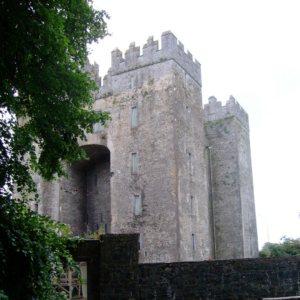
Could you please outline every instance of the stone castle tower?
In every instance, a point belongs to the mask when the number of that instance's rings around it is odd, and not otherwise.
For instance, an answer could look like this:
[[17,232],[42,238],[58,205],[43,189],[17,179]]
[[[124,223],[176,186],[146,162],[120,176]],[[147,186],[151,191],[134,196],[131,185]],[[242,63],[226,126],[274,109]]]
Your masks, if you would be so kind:
[[201,67],[189,52],[185,53],[182,45],[171,32],[162,33],[162,49],[158,51],[158,43],[151,36],[143,47],[143,53],[141,57],[140,48],[131,43],[123,58],[121,50],[115,49],[112,53],[112,64],[102,84],[97,65],[86,65],[87,69],[100,87],[94,106],[94,111],[109,111],[113,120],[105,127],[95,123],[94,133],[87,135],[88,141],[79,143],[86,150],[89,161],[74,162],[67,170],[71,178],[45,184],[41,179],[38,185],[41,201],[39,209],[41,213],[70,225],[75,235],[100,229],[110,233],[140,233],[140,262],[164,262],[253,257],[258,257],[258,248],[253,190],[248,115],[231,96],[225,107],[212,96],[203,110],[202,100]]

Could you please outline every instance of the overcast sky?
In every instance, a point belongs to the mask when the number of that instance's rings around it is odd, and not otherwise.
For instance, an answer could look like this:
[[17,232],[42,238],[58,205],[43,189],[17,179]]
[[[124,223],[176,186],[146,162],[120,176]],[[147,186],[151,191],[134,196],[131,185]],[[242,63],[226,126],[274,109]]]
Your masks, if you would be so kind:
[[300,175],[299,144],[300,108],[300,0],[258,0],[245,1],[241,0],[193,0],[178,1],[162,0],[140,1],[134,0],[94,0],[94,6],[99,9],[104,9],[112,16],[108,23],[108,28],[112,35],[92,46],[93,52],[90,56],[91,62],[96,61],[100,66],[100,76],[104,76],[111,65],[111,52],[116,46],[124,53],[129,47],[130,42],[135,41],[137,46],[143,47],[150,35],[161,44],[161,33],[170,29],[174,34],[201,64],[202,68],[203,101],[205,105],[209,96],[214,95],[224,105],[232,94],[249,115],[253,173],[259,244],[260,249],[268,239],[267,226],[269,233],[269,242],[278,242],[283,235],[295,238],[300,237],[300,221],[299,217],[300,207]]

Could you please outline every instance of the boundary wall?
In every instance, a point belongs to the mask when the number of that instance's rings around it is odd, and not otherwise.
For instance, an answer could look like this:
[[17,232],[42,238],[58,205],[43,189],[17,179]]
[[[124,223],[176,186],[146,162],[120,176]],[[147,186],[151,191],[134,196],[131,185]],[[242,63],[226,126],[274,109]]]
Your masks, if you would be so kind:
[[245,259],[176,263],[138,264],[138,234],[116,235],[109,234],[101,236],[101,241],[84,241],[73,254],[75,260],[88,260],[88,281],[89,299],[209,299],[214,300],[245,299],[259,299],[298,296],[300,292],[300,256],[260,259]]

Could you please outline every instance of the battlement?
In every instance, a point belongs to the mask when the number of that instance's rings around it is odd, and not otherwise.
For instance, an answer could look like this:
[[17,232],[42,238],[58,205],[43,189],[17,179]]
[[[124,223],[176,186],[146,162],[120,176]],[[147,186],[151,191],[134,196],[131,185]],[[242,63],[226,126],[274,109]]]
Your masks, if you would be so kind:
[[249,124],[248,115],[244,109],[241,106],[235,99],[233,96],[230,96],[228,101],[226,101],[226,105],[222,107],[222,102],[217,100],[214,96],[212,96],[208,98],[209,103],[204,105],[204,110],[205,122],[212,121],[225,118],[228,117],[234,116],[238,118],[238,119],[245,128],[249,131]]
[[95,80],[97,86],[101,86],[101,77],[99,77],[99,66],[95,61],[93,65],[87,60],[84,67],[85,71],[89,72],[90,73],[89,77],[94,80]]
[[188,50],[185,54],[183,44],[179,41],[177,39],[171,31],[167,31],[162,34],[161,40],[162,44],[162,49],[158,51],[159,42],[153,40],[153,36],[149,37],[146,44],[143,47],[143,56],[140,52],[140,47],[136,47],[134,41],[129,45],[129,49],[125,51],[125,58],[123,58],[123,53],[116,47],[112,52],[111,75],[116,75],[131,70],[172,59],[178,63],[200,86],[201,84],[201,65],[197,60],[193,61],[193,56]]

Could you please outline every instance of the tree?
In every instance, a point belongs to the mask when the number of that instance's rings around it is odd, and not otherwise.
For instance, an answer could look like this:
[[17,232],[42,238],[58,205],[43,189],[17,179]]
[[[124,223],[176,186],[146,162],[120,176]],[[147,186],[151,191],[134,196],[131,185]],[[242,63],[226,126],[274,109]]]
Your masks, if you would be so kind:
[[[28,206],[29,201],[38,201],[36,186],[32,179],[32,173],[38,173],[46,180],[53,180],[57,177],[67,176],[64,170],[65,163],[86,158],[85,153],[79,146],[78,139],[86,139],[85,132],[92,132],[93,124],[99,122],[103,124],[111,117],[105,111],[99,114],[89,110],[92,106],[96,89],[94,81],[90,79],[84,69],[88,53],[87,43],[92,43],[108,35],[106,20],[108,16],[105,11],[98,11],[93,8],[91,0],[26,0],[22,1],[2,0],[0,6],[0,181],[0,298],[7,296],[11,299],[29,299],[33,297],[41,299],[56,299],[60,297],[52,289],[50,278],[57,275],[67,266],[75,266],[67,248],[76,245],[76,239],[67,237],[68,228],[30,210]],[[17,192],[20,197],[12,198],[12,194]]]
[[296,239],[286,238],[288,237],[284,236],[280,239],[280,243],[265,243],[262,249],[259,254],[260,257],[276,257],[287,256],[300,255],[300,238]]

